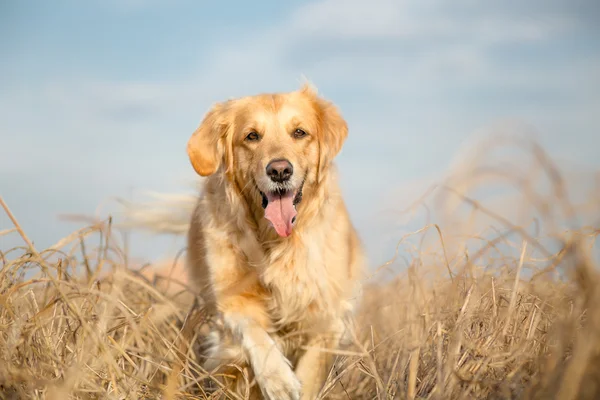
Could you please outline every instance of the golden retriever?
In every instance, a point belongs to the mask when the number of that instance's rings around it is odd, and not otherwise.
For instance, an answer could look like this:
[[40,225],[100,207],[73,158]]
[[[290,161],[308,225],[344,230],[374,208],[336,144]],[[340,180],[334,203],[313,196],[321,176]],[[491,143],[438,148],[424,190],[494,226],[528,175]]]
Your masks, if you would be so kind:
[[214,370],[229,363],[247,370],[254,385],[245,388],[241,375],[237,376],[231,390],[250,391],[251,397],[275,400],[316,399],[334,360],[332,354],[342,339],[353,309],[364,261],[362,246],[349,217],[337,180],[333,159],[340,151],[348,133],[347,124],[333,104],[320,97],[312,87],[305,85],[298,90],[285,93],[262,94],[234,99],[215,104],[188,141],[187,150],[193,169],[205,179],[204,191],[199,198],[189,226],[187,262],[191,281],[211,310],[222,317],[222,328],[213,332],[205,368]]

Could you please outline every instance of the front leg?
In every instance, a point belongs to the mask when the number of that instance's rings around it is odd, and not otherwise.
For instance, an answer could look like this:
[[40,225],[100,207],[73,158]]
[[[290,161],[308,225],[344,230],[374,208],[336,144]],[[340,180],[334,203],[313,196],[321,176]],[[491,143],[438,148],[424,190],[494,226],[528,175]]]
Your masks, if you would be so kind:
[[212,290],[216,307],[221,313],[226,330],[230,332],[235,344],[241,347],[243,354],[251,368],[264,398],[268,400],[300,400],[301,386],[288,361],[269,334],[271,327],[271,319],[266,311],[265,304],[268,299],[269,294],[261,285],[255,271],[241,267],[243,262],[232,249],[230,244],[223,241],[213,243],[209,242],[208,248],[218,250],[213,253],[209,251],[211,283]]
[[307,345],[308,348],[299,360],[296,370],[296,374],[301,382],[303,390],[301,400],[316,400],[326,380],[333,363],[335,355],[331,352],[339,347],[340,341],[346,332],[346,328],[343,321],[339,319],[334,324],[329,332],[320,334],[314,337]]
[[288,360],[279,349],[264,327],[246,313],[238,311],[224,314],[225,325],[233,334],[234,340],[241,344],[243,350],[247,357],[259,387],[266,400],[300,400],[301,386],[300,382],[294,373]]

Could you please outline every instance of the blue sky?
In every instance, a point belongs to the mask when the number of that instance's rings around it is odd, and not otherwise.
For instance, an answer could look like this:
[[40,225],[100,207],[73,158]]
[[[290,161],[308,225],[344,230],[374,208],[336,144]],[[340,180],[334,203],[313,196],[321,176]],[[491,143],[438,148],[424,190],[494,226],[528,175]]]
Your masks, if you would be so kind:
[[[394,243],[403,231],[384,212],[391,202],[401,208],[420,196],[427,183],[444,173],[469,138],[494,129],[504,121],[518,121],[534,131],[554,157],[595,168],[600,167],[600,43],[600,6],[597,2],[544,0],[487,2],[469,0],[446,1],[437,0],[377,1],[335,0],[313,1],[214,2],[177,0],[3,1],[0,8],[0,192],[38,246],[48,246],[78,227],[58,220],[58,213],[91,213],[110,196],[125,196],[132,190],[182,191],[194,176],[184,150],[188,138],[212,103],[231,97],[269,91],[294,90],[307,76],[323,95],[339,105],[350,126],[350,136],[338,160],[349,208],[374,264],[390,257]],[[137,237],[134,249],[138,255],[151,258],[162,256],[153,238]],[[2,249],[16,243],[16,238],[6,237],[0,239]],[[7,218],[0,216],[0,230],[10,225]]]

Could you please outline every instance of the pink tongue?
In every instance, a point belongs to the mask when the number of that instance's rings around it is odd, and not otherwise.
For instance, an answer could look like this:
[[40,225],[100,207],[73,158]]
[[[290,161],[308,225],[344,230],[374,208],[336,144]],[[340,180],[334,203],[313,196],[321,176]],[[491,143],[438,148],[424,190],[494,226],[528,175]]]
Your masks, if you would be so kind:
[[278,234],[283,237],[289,236],[292,232],[292,221],[297,214],[293,204],[294,196],[293,192],[287,192],[283,195],[275,194],[267,194],[268,204],[265,210],[265,218],[270,221]]

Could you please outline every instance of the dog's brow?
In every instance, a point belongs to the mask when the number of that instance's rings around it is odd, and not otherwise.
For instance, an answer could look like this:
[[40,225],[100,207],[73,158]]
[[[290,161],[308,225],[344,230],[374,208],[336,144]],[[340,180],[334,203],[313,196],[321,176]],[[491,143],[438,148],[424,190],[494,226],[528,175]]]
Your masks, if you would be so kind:
[[281,109],[278,113],[280,121],[285,124],[296,125],[301,124],[303,120],[302,116],[304,113],[302,109],[296,106],[286,106]]
[[264,133],[265,127],[268,126],[267,120],[269,112],[265,110],[261,109],[255,110],[247,110],[242,117],[240,123],[240,127],[244,132],[254,130],[260,133]]
[[295,127],[302,125],[301,120],[300,118],[296,117],[292,117],[289,121],[290,124]]

